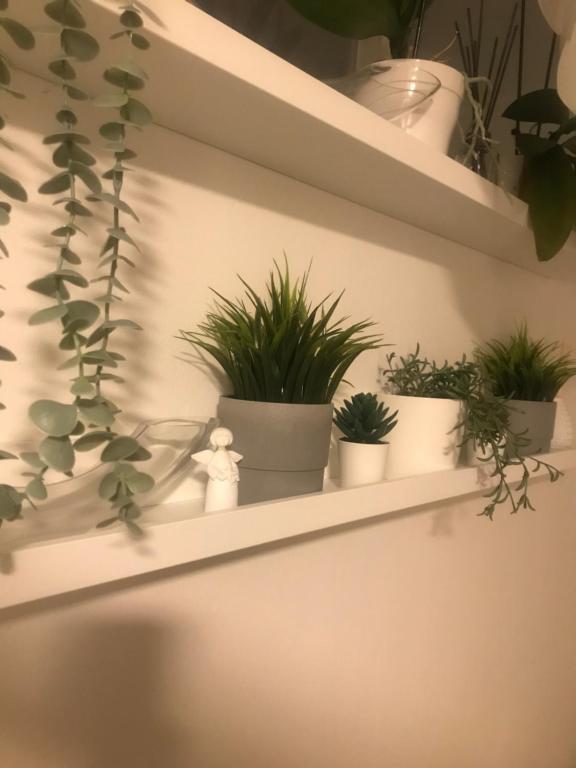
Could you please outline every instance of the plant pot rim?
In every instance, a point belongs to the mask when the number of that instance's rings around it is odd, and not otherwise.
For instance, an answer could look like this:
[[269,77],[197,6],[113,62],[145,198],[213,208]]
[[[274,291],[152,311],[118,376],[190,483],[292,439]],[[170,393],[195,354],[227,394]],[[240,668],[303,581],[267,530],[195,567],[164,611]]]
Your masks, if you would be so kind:
[[376,447],[380,447],[389,445],[389,441],[382,441],[375,443],[368,443],[360,442],[349,440],[343,437],[339,438],[339,442],[348,444],[353,445],[367,446]]
[[555,400],[550,401],[546,400],[523,400],[515,398],[507,398],[504,402],[511,403],[515,403],[533,405],[557,405]]
[[302,408],[316,408],[320,407],[325,408],[333,408],[333,403],[320,403],[316,404],[304,403],[298,403],[276,402],[257,400],[249,400],[236,397],[232,395],[221,395],[219,398],[239,403],[250,404],[265,406],[280,406],[287,407],[296,406]]
[[410,63],[426,65],[432,65],[441,69],[451,70],[451,71],[456,73],[463,77],[462,72],[455,67],[433,59],[426,59],[418,57],[414,58],[410,57],[402,57],[400,58],[396,58],[382,59],[372,63],[375,64],[384,64],[393,62],[396,63]]
[[428,397],[409,395],[402,395],[394,393],[385,392],[381,394],[383,398],[390,397],[394,397],[409,400],[423,401],[436,402],[446,403],[447,402],[456,403],[461,405],[466,404],[464,400],[452,398]]

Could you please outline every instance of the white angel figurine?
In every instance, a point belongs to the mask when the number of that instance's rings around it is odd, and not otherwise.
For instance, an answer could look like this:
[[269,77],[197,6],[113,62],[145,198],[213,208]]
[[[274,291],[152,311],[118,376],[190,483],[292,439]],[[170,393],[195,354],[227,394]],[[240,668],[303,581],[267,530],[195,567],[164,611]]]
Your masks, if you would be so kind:
[[209,441],[212,448],[195,453],[191,457],[204,466],[208,475],[204,509],[205,513],[233,509],[238,506],[238,491],[239,473],[237,464],[244,457],[228,448],[233,443],[233,434],[228,428],[218,427],[212,431]]

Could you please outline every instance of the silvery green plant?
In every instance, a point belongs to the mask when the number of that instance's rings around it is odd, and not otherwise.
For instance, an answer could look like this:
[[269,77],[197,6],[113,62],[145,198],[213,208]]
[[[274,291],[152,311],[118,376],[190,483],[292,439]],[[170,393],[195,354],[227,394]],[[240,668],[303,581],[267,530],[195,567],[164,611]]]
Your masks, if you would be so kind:
[[344,405],[335,411],[334,423],[344,435],[342,439],[348,442],[367,444],[384,444],[384,438],[396,427],[398,411],[390,414],[390,409],[384,406],[373,393],[357,393],[348,400],[344,400]]
[[[72,354],[59,368],[74,371],[70,389],[71,399],[67,402],[40,400],[32,404],[29,411],[31,420],[44,435],[36,451],[21,454],[31,471],[24,473],[30,478],[24,492],[10,485],[0,485],[0,521],[20,518],[23,504],[45,499],[48,493],[44,475],[50,470],[72,477],[77,453],[103,446],[100,459],[111,468],[100,484],[100,496],[111,503],[115,514],[102,524],[122,521],[134,532],[140,531],[134,521],[141,513],[133,496],[153,488],[154,479],[134,467],[134,463],[149,459],[151,454],[132,437],[119,435],[114,428],[119,409],[103,390],[105,382],[124,382],[114,371],[125,357],[110,348],[110,337],[120,328],[140,330],[140,326],[128,319],[112,317],[112,308],[128,290],[118,277],[120,263],[133,267],[133,262],[120,252],[120,244],[139,250],[120,218],[125,214],[137,220],[136,215],[121,196],[125,171],[124,161],[137,156],[125,144],[128,127],[140,127],[151,121],[150,111],[131,93],[144,87],[147,75],[133,62],[120,63],[106,69],[103,78],[117,89],[98,101],[99,105],[117,109],[116,120],[106,122],[100,130],[113,154],[114,164],[102,177],[112,188],[106,193],[94,169],[95,160],[88,150],[90,139],[78,130],[78,118],[72,102],[87,100],[87,95],[74,84],[77,63],[92,61],[99,53],[99,43],[85,29],[86,23],[77,0],[53,0],[44,6],[45,14],[59,25],[60,52],[49,64],[50,74],[58,80],[63,102],[55,115],[60,129],[44,139],[44,144],[55,147],[52,160],[58,171],[39,188],[42,195],[59,195],[54,204],[62,207],[66,219],[51,234],[56,255],[54,269],[31,283],[28,288],[52,300],[52,304],[32,315],[30,325],[60,322],[62,336],[59,347]],[[104,283],[104,292],[93,301],[72,297],[72,291],[88,289],[89,281],[81,271],[81,260],[74,247],[75,240],[85,233],[78,222],[93,215],[86,202],[108,204],[112,212],[99,267],[107,272],[91,282]],[[150,44],[140,30],[143,25],[140,11],[131,4],[121,9],[120,31],[111,36],[144,51]],[[89,192],[85,199],[79,198],[79,184]]]

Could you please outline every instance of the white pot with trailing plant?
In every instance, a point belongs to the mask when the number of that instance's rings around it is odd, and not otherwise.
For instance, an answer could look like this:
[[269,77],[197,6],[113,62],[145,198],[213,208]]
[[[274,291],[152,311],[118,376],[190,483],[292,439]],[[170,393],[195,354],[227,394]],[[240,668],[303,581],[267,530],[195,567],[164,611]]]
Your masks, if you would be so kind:
[[448,152],[450,141],[456,127],[465,91],[465,79],[461,72],[440,62],[417,58],[420,35],[429,0],[382,0],[376,3],[371,0],[344,0],[338,3],[320,2],[316,0],[288,0],[290,4],[308,20],[333,33],[358,42],[355,66],[352,75],[330,83],[351,98],[377,114],[389,120],[408,133],[444,153]]
[[525,456],[549,451],[553,440],[557,406],[555,401],[561,388],[576,374],[576,361],[567,354],[559,354],[559,343],[531,339],[524,324],[505,341],[491,340],[477,350],[477,358],[486,384],[495,396],[506,401],[509,412],[509,429],[522,438],[517,448],[519,455]]
[[375,394],[367,393],[359,393],[344,401],[344,405],[335,412],[334,423],[343,435],[338,442],[338,447],[340,470],[340,483],[343,489],[382,481],[385,477],[386,460],[388,451],[388,442],[383,439],[396,427],[396,413],[392,413],[380,402]]
[[332,399],[348,368],[363,351],[380,347],[380,337],[365,333],[374,324],[366,321],[348,325],[335,317],[340,298],[328,304],[326,299],[315,305],[310,304],[307,295],[308,273],[292,283],[287,266],[283,272],[277,265],[270,274],[263,299],[245,282],[245,300],[230,301],[220,296],[215,308],[196,332],[181,332],[181,338],[214,359],[229,377],[232,393],[219,399],[218,416],[222,424],[233,431],[235,450],[244,457],[240,463],[239,503],[244,504],[321,491],[329,453],[333,413]]
[[391,410],[398,412],[398,425],[391,436],[386,475],[390,479],[453,469],[458,465],[462,440],[462,423],[464,403],[460,395],[464,388],[464,383],[472,374],[469,363],[465,361],[451,365],[445,362],[442,366],[421,357],[418,346],[416,351],[402,358],[393,354],[387,356],[387,367],[381,371],[381,380],[387,392],[382,396],[384,404]]

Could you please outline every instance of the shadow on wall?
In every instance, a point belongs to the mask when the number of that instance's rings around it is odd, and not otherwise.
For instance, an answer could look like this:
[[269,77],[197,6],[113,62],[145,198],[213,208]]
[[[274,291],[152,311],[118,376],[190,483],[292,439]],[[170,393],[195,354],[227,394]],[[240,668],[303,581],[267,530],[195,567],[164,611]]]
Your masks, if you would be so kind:
[[[3,735],[0,741],[0,756],[3,764],[14,768],[136,768],[191,768],[180,750],[186,734],[179,733],[165,715],[165,703],[168,696],[168,673],[170,631],[168,627],[147,619],[123,622],[116,618],[108,622],[69,624],[65,643],[57,647],[56,659],[49,649],[50,645],[36,641],[23,651],[46,654],[44,667],[48,672],[40,675],[42,683],[33,690],[11,675],[7,657],[3,655],[0,719]],[[31,668],[43,659],[30,659]],[[20,674],[23,666],[15,665]]]

